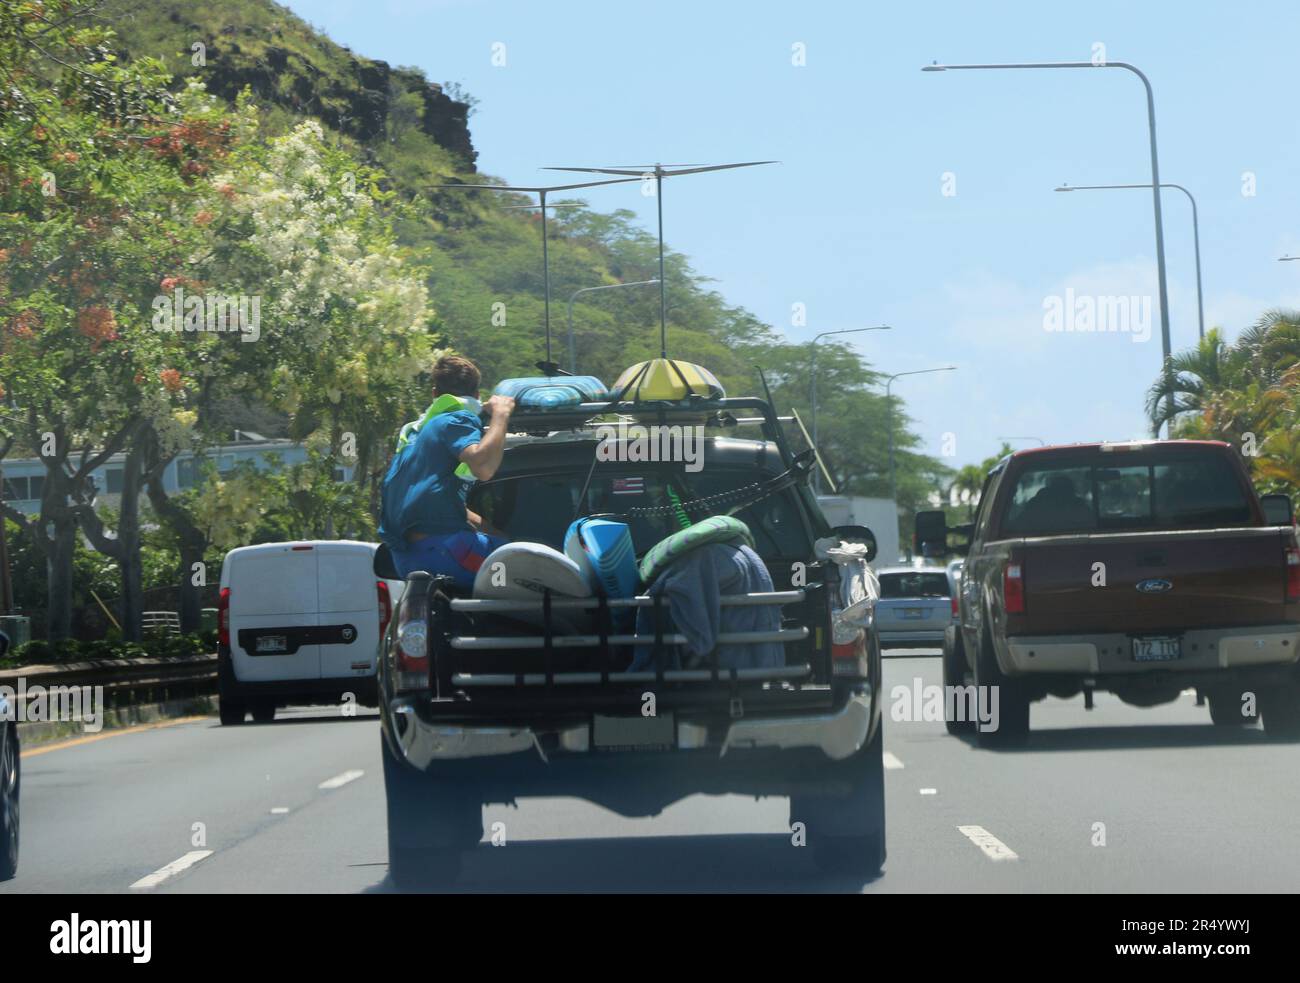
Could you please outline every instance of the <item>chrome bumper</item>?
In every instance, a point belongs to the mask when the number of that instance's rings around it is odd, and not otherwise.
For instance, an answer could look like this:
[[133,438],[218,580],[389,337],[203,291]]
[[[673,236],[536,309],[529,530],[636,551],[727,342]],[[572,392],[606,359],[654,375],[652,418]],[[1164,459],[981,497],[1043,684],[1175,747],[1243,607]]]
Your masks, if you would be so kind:
[[[553,732],[563,753],[582,753],[590,751],[590,726],[585,724],[541,732],[530,727],[450,725],[421,720],[411,700],[398,698],[389,708],[393,718],[392,733],[407,763],[422,771],[437,761],[503,756],[534,750],[543,764],[548,760],[539,737]],[[742,718],[732,721],[717,753],[720,759],[733,750],[817,748],[832,760],[846,759],[866,744],[871,730],[871,694],[867,689],[851,694],[844,707],[832,713],[772,718]],[[676,746],[680,751],[704,748],[709,728],[702,722],[683,716],[676,725]]]
[[1180,671],[1223,670],[1294,663],[1300,650],[1300,625],[1285,625],[1192,630],[1178,634],[1182,640],[1182,657],[1176,660],[1153,662],[1134,662],[1132,655],[1132,635],[1123,633],[1063,636],[1013,636],[998,645],[998,661],[1003,672],[1012,675],[1029,676],[1037,673],[1112,674],[1139,674],[1156,670]]

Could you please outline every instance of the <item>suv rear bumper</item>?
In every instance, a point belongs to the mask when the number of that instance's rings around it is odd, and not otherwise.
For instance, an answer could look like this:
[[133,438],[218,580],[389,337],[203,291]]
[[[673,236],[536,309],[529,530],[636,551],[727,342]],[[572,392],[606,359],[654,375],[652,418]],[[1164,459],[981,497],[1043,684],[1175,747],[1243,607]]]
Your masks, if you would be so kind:
[[1207,629],[1163,633],[1182,638],[1181,658],[1167,661],[1139,662],[1133,660],[1132,640],[1138,634],[1119,632],[1091,634],[1042,636],[1010,636],[998,645],[998,661],[1003,673],[1012,676],[1034,676],[1042,674],[1114,675],[1141,674],[1157,670],[1175,673],[1243,669],[1265,666],[1280,666],[1295,663],[1300,652],[1300,624],[1288,623],[1279,625]]
[[[532,752],[542,764],[549,763],[548,751],[570,757],[592,751],[590,722],[558,724],[554,727],[453,724],[429,720],[418,712],[416,699],[398,697],[389,704],[390,734],[395,751],[411,766],[423,772],[439,762],[502,757]],[[845,760],[867,744],[873,733],[873,709],[871,692],[865,688],[851,692],[845,704],[833,712],[773,717],[743,717],[730,722],[716,754],[720,760],[730,752],[757,749],[792,750],[819,750],[827,761]],[[709,725],[682,715],[675,723],[675,750],[696,752],[708,747]]]

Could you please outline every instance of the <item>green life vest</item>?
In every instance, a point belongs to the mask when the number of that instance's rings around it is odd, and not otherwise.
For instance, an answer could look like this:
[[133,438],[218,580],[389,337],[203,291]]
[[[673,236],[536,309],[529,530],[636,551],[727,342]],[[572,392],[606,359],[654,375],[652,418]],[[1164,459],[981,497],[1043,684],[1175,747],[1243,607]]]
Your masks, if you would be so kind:
[[[471,397],[463,397],[450,394],[443,394],[436,399],[419,419],[407,423],[399,430],[395,452],[400,453],[410,442],[424,425],[435,416],[460,410],[467,410],[476,413],[481,409],[480,401]],[[455,469],[456,476],[466,481],[474,481],[475,479],[468,465],[462,461]]]

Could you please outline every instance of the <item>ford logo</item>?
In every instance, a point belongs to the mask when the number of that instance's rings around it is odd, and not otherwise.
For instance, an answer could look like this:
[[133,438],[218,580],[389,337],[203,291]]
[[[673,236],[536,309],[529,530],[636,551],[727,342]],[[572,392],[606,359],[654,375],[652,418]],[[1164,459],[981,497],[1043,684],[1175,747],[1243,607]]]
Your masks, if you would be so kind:
[[1136,584],[1136,588],[1139,592],[1151,594],[1167,592],[1173,589],[1173,585],[1171,581],[1164,579],[1153,578],[1142,580]]

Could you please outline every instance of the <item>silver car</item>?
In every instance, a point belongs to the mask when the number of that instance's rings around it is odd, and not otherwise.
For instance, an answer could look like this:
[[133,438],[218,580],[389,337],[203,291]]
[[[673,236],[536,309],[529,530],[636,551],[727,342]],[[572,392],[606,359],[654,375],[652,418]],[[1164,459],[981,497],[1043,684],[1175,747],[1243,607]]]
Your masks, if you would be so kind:
[[952,620],[953,579],[950,572],[942,567],[920,567],[900,566],[878,571],[880,597],[876,605],[876,617],[882,648],[939,647],[943,642],[945,629]]

